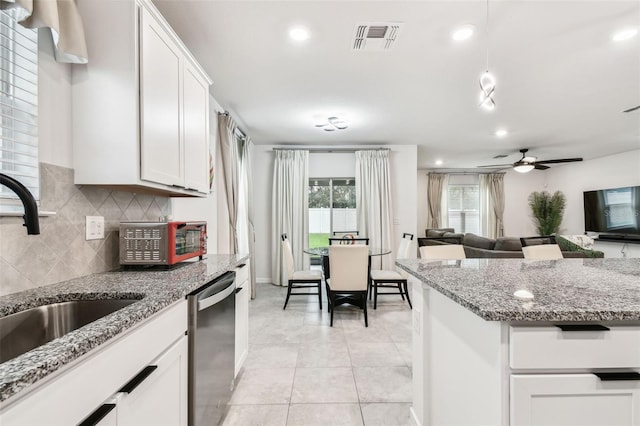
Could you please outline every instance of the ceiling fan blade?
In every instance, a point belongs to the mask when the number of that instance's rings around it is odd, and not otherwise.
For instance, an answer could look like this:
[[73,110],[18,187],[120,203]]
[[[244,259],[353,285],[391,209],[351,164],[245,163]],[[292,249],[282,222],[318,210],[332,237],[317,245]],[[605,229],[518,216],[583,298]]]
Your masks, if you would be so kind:
[[512,164],[510,162],[509,164],[505,164],[487,165],[477,166],[475,167],[482,168],[490,168],[505,167],[512,166]]
[[621,112],[625,113],[628,113],[633,111],[638,110],[640,109],[640,105],[634,107],[632,107]]
[[551,167],[539,164],[535,164],[534,167],[537,170],[545,170],[550,168]]
[[576,162],[583,161],[583,158],[569,158],[565,159],[561,159],[547,160],[539,161],[535,162],[538,164],[543,164],[541,163],[548,164],[564,163],[569,162]]

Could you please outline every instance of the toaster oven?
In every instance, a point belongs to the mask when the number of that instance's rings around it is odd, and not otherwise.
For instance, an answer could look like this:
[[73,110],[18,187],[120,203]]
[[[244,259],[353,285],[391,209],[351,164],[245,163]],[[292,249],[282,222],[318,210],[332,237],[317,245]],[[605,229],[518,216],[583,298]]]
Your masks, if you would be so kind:
[[120,222],[119,249],[120,265],[161,265],[170,266],[191,258],[198,257],[202,259],[207,250],[207,237],[206,222]]

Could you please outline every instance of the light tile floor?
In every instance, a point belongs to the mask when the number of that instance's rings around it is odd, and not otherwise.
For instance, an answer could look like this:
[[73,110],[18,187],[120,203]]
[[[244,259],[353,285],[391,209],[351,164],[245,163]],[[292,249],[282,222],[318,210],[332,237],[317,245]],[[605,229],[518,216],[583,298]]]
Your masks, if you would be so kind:
[[411,311],[407,303],[402,301],[399,295],[379,296],[377,310],[369,303],[369,327],[365,329],[363,313],[360,309],[345,305],[336,308],[333,327],[329,327],[329,315],[326,309],[326,296],[323,292],[323,311],[319,309],[317,296],[292,296],[286,310],[282,309],[286,295],[286,288],[265,284],[257,284],[257,298],[250,302],[249,310],[250,345],[249,354],[239,377],[223,426],[365,425],[372,426],[410,425],[409,410],[411,403]]

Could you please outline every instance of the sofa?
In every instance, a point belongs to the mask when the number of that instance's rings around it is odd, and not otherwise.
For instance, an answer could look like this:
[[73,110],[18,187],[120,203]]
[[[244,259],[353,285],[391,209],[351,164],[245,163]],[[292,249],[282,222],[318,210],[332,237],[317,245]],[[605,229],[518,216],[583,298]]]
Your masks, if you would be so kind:
[[[425,233],[426,237],[418,238],[418,246],[448,244],[462,244],[467,258],[524,258],[520,238],[516,237],[500,237],[496,239],[489,238],[470,233],[463,234],[457,233],[451,228],[440,228],[436,229],[427,229]],[[556,236],[557,243],[561,249],[564,258],[569,258],[604,257],[604,253],[599,251],[584,249],[565,239],[560,236]]]

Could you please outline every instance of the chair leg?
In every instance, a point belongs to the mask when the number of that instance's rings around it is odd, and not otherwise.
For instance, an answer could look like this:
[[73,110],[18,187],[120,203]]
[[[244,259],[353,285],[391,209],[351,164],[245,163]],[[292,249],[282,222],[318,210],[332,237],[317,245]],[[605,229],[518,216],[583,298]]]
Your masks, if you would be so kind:
[[289,279],[288,285],[288,289],[286,298],[285,303],[283,309],[284,310],[285,310],[291,294],[292,287],[292,283]]
[[402,283],[398,283],[398,289],[402,299],[403,302],[405,299],[402,286]]
[[317,287],[318,294],[319,300],[319,308],[321,312],[322,310],[322,300],[321,285],[321,281],[319,281]]
[[405,293],[406,295],[407,301],[410,306],[411,310],[412,308],[412,304],[409,296],[408,289],[408,283],[406,280],[403,284]]
[[367,311],[366,294],[363,299],[364,318],[365,320],[365,327],[368,327],[368,318]]
[[369,280],[368,289],[368,297],[370,301],[372,298],[373,287],[374,285],[373,279],[371,279]]
[[374,302],[374,310],[377,309],[378,288],[378,283],[375,281],[373,281]]
[[333,295],[328,295],[328,299],[329,297],[331,299],[330,306],[330,326],[333,327],[334,311],[334,305],[335,299],[334,301]]

